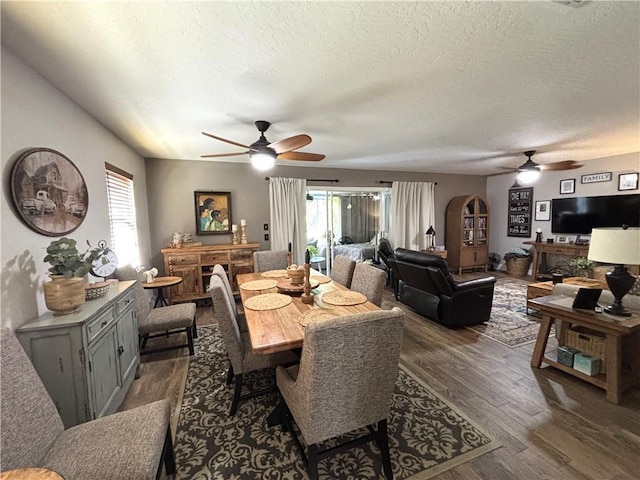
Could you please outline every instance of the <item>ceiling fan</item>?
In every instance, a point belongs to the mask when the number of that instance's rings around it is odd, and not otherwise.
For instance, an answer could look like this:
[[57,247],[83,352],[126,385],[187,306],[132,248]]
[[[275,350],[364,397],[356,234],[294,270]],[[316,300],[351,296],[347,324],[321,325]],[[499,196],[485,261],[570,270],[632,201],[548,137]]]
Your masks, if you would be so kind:
[[524,183],[530,183],[538,177],[541,171],[558,171],[576,169],[583,166],[574,160],[568,160],[546,164],[539,164],[531,160],[531,157],[537,152],[534,150],[524,151],[524,155],[528,158],[526,162],[516,169],[508,167],[500,167],[513,172],[518,172],[518,180]]
[[260,133],[260,138],[255,142],[250,145],[246,145],[230,140],[204,132],[202,134],[211,138],[247,149],[247,151],[231,153],[201,155],[202,158],[210,158],[242,155],[249,154],[252,163],[257,169],[264,170],[271,168],[275,164],[275,159],[305,161],[320,161],[324,159],[325,155],[313,153],[295,151],[296,149],[301,148],[312,142],[311,137],[305,134],[297,135],[272,143],[267,140],[264,134],[267,131],[271,124],[267,121],[260,120],[255,122],[256,127]]

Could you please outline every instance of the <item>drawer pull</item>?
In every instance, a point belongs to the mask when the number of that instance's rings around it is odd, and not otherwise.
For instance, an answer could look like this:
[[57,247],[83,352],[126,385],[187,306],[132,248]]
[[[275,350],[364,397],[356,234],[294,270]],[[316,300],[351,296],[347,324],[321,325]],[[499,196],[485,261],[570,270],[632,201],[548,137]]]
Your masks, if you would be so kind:
[[106,320],[101,323],[101,328],[103,328],[107,325],[108,321]]
[[121,355],[124,353],[124,348],[123,346],[119,346],[118,349],[118,354]]

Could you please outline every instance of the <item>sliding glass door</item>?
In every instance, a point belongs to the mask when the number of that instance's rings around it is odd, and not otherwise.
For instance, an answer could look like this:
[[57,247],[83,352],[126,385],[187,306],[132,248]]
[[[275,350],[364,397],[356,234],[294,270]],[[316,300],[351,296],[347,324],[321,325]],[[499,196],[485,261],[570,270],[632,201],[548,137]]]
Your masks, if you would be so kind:
[[337,255],[343,255],[358,261],[377,261],[377,242],[381,236],[386,236],[390,224],[391,192],[389,188],[381,188],[373,189],[308,187],[307,202],[307,243],[316,247],[312,260],[312,267],[330,274],[332,259]]

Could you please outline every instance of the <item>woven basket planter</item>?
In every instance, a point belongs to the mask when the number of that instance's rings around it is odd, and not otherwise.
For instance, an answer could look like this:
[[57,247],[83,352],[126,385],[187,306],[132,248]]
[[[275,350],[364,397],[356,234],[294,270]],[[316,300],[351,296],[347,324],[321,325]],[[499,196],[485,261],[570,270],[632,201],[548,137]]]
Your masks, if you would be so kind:
[[517,257],[513,258],[506,259],[507,272],[509,276],[518,277],[525,277],[527,274],[532,261],[532,257]]

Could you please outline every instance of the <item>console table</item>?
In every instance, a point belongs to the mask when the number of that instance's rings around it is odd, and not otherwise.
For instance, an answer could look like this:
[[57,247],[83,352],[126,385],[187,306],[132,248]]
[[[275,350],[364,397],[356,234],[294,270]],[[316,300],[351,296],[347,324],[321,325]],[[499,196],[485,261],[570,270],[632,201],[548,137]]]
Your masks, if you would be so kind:
[[[606,399],[614,404],[619,404],[622,391],[640,382],[640,322],[640,312],[634,310],[631,317],[618,317],[604,313],[596,313],[589,310],[572,308],[573,298],[560,295],[556,296],[547,296],[529,300],[528,304],[542,313],[543,317],[531,360],[531,367],[540,368],[543,363],[588,382],[606,391]],[[606,373],[590,376],[558,362],[545,354],[546,347],[552,323],[557,319],[565,325],[570,324],[586,327],[591,330],[604,333],[606,341]],[[623,341],[629,339],[634,344],[629,347],[631,358],[628,367],[623,372],[622,363],[622,347]]]
[[532,245],[534,248],[534,252],[532,266],[532,272],[534,280],[538,280],[539,276],[539,263],[546,264],[546,254],[552,254],[563,255],[573,257],[587,256],[589,248],[589,245],[578,245],[574,243],[569,243],[565,244],[525,241],[524,245]]

